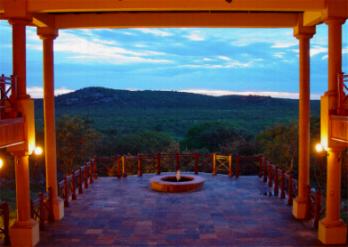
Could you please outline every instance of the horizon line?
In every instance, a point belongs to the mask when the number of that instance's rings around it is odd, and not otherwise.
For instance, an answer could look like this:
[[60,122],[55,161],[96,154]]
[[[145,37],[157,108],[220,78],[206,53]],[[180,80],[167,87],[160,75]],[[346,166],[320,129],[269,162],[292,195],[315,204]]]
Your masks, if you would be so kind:
[[[229,96],[256,96],[276,98],[285,99],[290,99],[299,100],[299,92],[270,91],[238,91],[230,90],[208,89],[195,88],[183,89],[136,89],[130,88],[120,89],[105,87],[99,87],[101,88],[130,91],[151,91],[174,92],[190,93],[194,94],[210,96],[216,97]],[[28,87],[28,93],[32,98],[37,99],[43,99],[43,87]],[[75,92],[90,87],[86,87],[74,90],[75,89],[70,89],[65,87],[55,88],[55,96],[63,95]],[[310,98],[313,100],[319,100],[321,95],[316,93],[312,93]],[[90,86],[91,87],[95,86]]]

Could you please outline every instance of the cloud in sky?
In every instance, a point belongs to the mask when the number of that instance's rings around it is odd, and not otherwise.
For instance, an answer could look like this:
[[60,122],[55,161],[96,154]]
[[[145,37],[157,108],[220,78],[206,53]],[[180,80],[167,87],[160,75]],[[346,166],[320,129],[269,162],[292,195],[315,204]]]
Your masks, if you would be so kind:
[[[276,98],[283,98],[296,99],[300,98],[298,93],[290,92],[281,92],[271,91],[267,92],[257,91],[242,91],[222,90],[201,89],[183,89],[178,91],[183,92],[199,94],[214,96],[223,96],[234,95],[251,96],[249,95],[258,96],[268,96]],[[311,94],[311,99],[320,99],[320,95],[318,94]]]
[[136,28],[134,29],[133,29],[145,34],[149,34],[159,37],[168,37],[173,35],[173,34],[167,31],[162,30],[154,28]]
[[188,34],[185,36],[188,40],[193,41],[203,41],[205,40],[204,36],[199,32],[196,31],[192,32]]
[[[291,97],[287,92],[298,92],[298,40],[294,38],[292,29],[274,29],[184,28],[180,29],[158,28],[138,28],[136,29],[95,29],[65,30],[60,32],[59,36],[55,41],[55,77],[57,88],[67,87],[72,90],[88,86],[102,86],[114,88],[163,89],[177,90],[183,88],[206,88],[210,90],[218,89],[236,92],[284,92]],[[324,92],[327,87],[327,29],[326,25],[319,25],[315,36],[311,40],[311,91],[315,94]],[[42,83],[42,41],[38,39],[35,28],[27,28],[28,52],[28,87],[40,87]],[[11,27],[5,22],[0,22],[0,73],[10,73],[12,67],[11,54]],[[343,70],[348,72],[348,22],[344,25],[343,38]]]
[[[170,60],[157,57],[166,55],[162,52],[151,50],[140,50],[138,51],[121,47],[117,41],[101,39],[90,31],[87,33],[88,39],[84,36],[75,34],[75,33],[68,31],[62,31],[57,39],[55,46],[55,52],[63,52],[67,54],[67,58],[76,62],[85,63],[121,64],[136,63],[170,63]],[[29,48],[41,51],[42,47],[41,43],[34,31],[28,29],[27,33],[28,37]],[[82,33],[86,34],[86,30]]]
[[[36,98],[42,98],[43,96],[43,88],[41,87],[28,87],[27,90],[28,93],[31,97]],[[59,88],[55,89],[55,92],[54,92],[56,96],[69,93],[75,91],[70,89],[62,87],[63,88]]]

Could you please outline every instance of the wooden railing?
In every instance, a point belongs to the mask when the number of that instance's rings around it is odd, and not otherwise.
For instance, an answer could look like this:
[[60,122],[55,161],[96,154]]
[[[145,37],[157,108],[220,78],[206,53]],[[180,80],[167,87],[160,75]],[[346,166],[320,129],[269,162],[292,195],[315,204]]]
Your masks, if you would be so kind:
[[[118,178],[125,177],[129,174],[136,174],[141,177],[145,170],[150,173],[161,174],[161,172],[174,171],[181,170],[183,167],[185,171],[190,171],[196,174],[200,172],[208,172],[215,176],[220,173],[227,174],[231,177],[235,176],[237,179],[240,175],[241,171],[240,161],[250,160],[257,161],[260,156],[253,156],[227,155],[217,154],[181,153],[170,154],[166,153],[162,153],[158,154],[150,154],[128,155],[115,155],[113,164],[116,169],[116,175]],[[100,161],[105,161],[107,158],[96,158]]]
[[22,117],[17,117],[19,118],[5,119],[0,119],[0,148],[4,148],[15,144],[19,144],[24,143],[24,118]]
[[95,179],[97,179],[97,164],[96,159],[92,159],[79,168],[72,172],[70,175],[66,175],[62,180],[58,182],[58,195],[64,199],[64,206],[69,208],[71,200],[76,200],[78,194],[82,194],[84,189],[88,188],[90,184],[93,184]]
[[3,202],[1,203],[0,204],[0,218],[1,216],[3,226],[1,227],[0,228],[0,233],[4,235],[4,245],[10,245],[9,228],[9,208],[8,203],[4,202]]
[[347,106],[348,100],[348,74],[340,73],[338,75],[338,87],[337,98],[338,96],[337,103],[337,114],[339,115],[343,115],[347,116],[348,112]]
[[15,76],[12,76],[8,77],[2,74],[0,77],[0,119],[12,118],[16,117],[17,114],[14,108],[14,103],[17,96],[17,92],[16,88],[17,84],[17,80]]
[[45,193],[41,192],[39,193],[37,198],[33,200],[31,200],[31,217],[35,220],[39,222],[40,230],[44,230],[45,224],[45,223],[54,221],[53,214],[53,210],[51,200],[51,188],[49,188],[48,192]]
[[[286,199],[288,205],[292,205],[293,201],[297,194],[298,189],[297,186],[297,180],[293,178],[292,172],[287,172],[268,161],[263,156],[260,160],[259,172],[259,176],[263,182],[268,184],[269,190],[268,192],[269,196],[279,197],[281,199]],[[308,203],[309,207],[307,208],[306,219],[308,220],[312,220],[313,227],[318,227],[318,223],[321,215],[322,207],[322,196],[320,190],[315,190],[308,186]]]
[[[97,177],[96,159],[92,159],[86,163],[78,169],[74,171],[69,175],[65,176],[62,180],[58,182],[58,195],[64,199],[64,206],[68,208],[70,204],[70,200],[76,200],[78,194],[82,194],[84,189],[88,188],[89,184],[92,184]],[[51,189],[50,187],[47,193],[40,192],[37,198],[31,201],[31,217],[35,220],[39,222],[40,226],[40,230],[44,230],[45,224],[46,223],[54,221],[51,194]]]

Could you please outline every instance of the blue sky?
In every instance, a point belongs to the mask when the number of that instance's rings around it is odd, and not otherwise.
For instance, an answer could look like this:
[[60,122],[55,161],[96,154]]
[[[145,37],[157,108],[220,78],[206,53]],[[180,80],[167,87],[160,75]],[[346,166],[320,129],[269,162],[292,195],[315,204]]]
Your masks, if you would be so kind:
[[[173,90],[205,93],[213,95],[230,94],[256,94],[296,98],[298,90],[298,41],[292,36],[292,29],[101,29],[85,30],[62,30],[55,42],[55,80],[57,93],[62,93],[89,86],[100,86],[121,89],[142,90],[146,89],[157,90]],[[327,25],[319,25],[317,29],[317,33],[311,41],[311,86],[312,98],[317,98],[327,89]],[[35,97],[39,96],[42,91],[42,45],[36,34],[36,28],[27,28],[27,79],[29,92]],[[11,49],[11,27],[3,20],[0,24],[0,73],[11,74],[12,68]],[[348,72],[348,24],[344,24],[343,34],[343,70]]]

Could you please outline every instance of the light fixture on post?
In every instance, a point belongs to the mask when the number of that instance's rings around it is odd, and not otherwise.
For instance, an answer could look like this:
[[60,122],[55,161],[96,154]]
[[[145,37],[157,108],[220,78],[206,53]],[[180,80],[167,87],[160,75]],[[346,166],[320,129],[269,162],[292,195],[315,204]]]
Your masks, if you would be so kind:
[[317,143],[315,146],[315,150],[318,154],[322,154],[327,152],[327,148],[323,145],[321,143]]
[[317,143],[315,146],[315,149],[317,153],[321,153],[325,150],[324,149],[321,143]]
[[4,165],[4,161],[1,157],[0,159],[0,169],[2,169]]
[[37,156],[41,156],[43,154],[43,150],[42,147],[38,146],[36,147],[35,147],[34,151],[34,155]]
[[42,181],[42,183],[41,185],[43,190],[45,190],[46,185],[45,184],[45,170],[42,171],[44,172],[40,172],[40,165],[39,167],[40,162],[38,162],[42,159],[40,159],[43,153],[43,148],[37,145],[33,151],[35,165],[34,166],[34,174],[35,174],[40,177],[37,179]]

